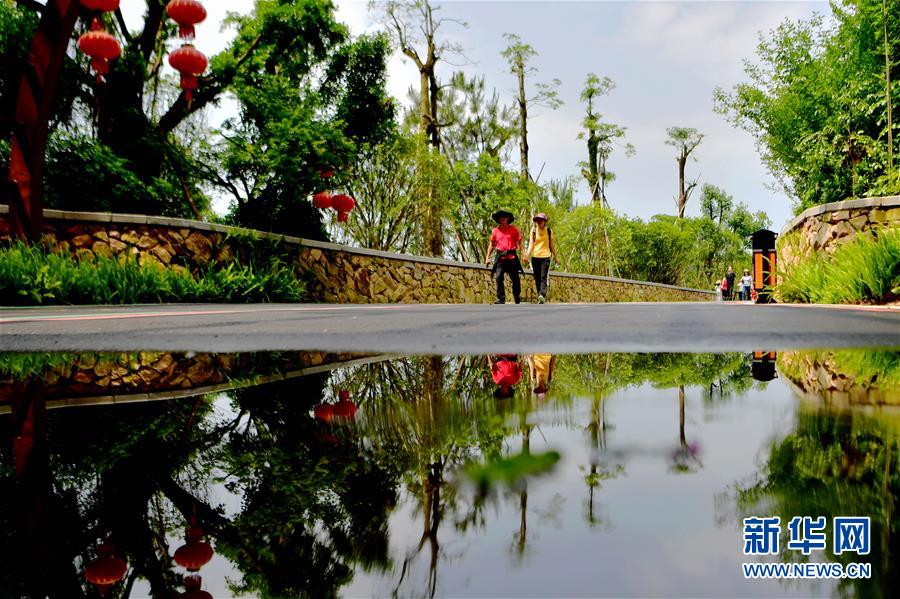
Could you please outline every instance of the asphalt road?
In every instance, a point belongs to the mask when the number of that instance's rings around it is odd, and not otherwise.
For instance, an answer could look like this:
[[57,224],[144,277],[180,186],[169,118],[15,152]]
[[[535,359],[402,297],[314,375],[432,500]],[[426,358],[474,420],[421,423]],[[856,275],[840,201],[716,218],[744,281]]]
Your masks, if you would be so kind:
[[59,308],[0,309],[0,351],[135,351],[146,350],[235,352],[273,350],[308,350],[410,354],[477,354],[507,352],[585,353],[607,351],[665,352],[672,351],[707,352],[859,347],[900,349],[900,310],[726,303],[613,303],[609,304],[483,305],[338,305],[316,304],[99,306]]

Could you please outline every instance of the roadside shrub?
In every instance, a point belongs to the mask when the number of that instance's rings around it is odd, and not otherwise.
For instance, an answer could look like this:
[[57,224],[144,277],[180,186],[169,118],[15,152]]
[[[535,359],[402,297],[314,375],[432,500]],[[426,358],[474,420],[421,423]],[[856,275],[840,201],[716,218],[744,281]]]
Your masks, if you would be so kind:
[[815,256],[800,263],[787,272],[780,273],[780,282],[776,290],[783,301],[805,303],[883,303],[900,298],[900,229],[881,231],[877,236],[861,235],[852,241],[840,246],[830,258]]
[[272,257],[259,268],[232,263],[220,268],[210,266],[196,274],[167,269],[151,264],[142,265],[134,258],[122,259],[96,257],[88,260],[79,260],[67,254],[52,253],[43,248],[18,243],[0,250],[0,305],[117,304],[179,302],[244,302],[303,301],[305,284],[296,279],[290,267],[277,257]]

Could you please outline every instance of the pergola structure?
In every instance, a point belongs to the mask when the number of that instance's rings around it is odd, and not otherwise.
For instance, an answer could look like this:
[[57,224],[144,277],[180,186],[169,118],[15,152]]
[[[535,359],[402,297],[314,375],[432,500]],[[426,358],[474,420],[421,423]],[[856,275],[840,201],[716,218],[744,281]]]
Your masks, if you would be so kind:
[[4,200],[8,204],[13,234],[24,240],[38,240],[42,227],[42,185],[49,120],[53,106],[60,72],[74,27],[82,7],[78,0],[48,0],[45,6],[29,1],[18,1],[31,8],[40,7],[42,14],[25,61],[22,65],[15,101],[10,149],[8,178],[3,187]]

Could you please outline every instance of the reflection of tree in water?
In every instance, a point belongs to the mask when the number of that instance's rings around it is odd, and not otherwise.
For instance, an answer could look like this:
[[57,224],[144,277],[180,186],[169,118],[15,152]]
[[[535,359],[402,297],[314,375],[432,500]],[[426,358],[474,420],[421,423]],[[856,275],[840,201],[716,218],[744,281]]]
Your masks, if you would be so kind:
[[[238,391],[234,395],[235,416],[223,420],[211,413],[211,398],[61,411],[49,414],[49,446],[51,474],[44,501],[47,507],[41,522],[28,524],[44,539],[25,570],[4,584],[9,596],[46,594],[52,597],[78,597],[90,592],[73,563],[87,564],[99,538],[106,534],[133,568],[127,582],[114,588],[113,596],[128,596],[137,577],[148,580],[153,597],[174,597],[182,581],[172,564],[165,536],[181,529],[190,516],[196,513],[203,528],[213,536],[215,549],[239,567],[244,578],[233,590],[264,596],[331,596],[352,578],[352,567],[387,568],[387,510],[396,503],[397,474],[359,455],[351,427],[339,430],[337,439],[308,416],[309,409],[320,397],[323,378],[319,375]],[[244,499],[240,511],[229,517],[204,497],[215,470],[224,472],[225,484]],[[9,501],[2,504],[4,523],[20,521]],[[4,470],[3,487],[15,486],[8,470]],[[28,592],[28,583],[41,589]]]
[[[895,499],[900,491],[900,422],[896,415],[883,413],[873,416],[857,412],[834,412],[801,407],[795,431],[773,444],[764,467],[755,484],[737,486],[737,519],[750,515],[780,516],[783,529],[794,516],[826,516],[829,545],[822,557],[845,564],[851,562],[871,562],[872,579],[840,580],[839,588],[860,596],[892,596],[900,584],[900,572],[896,567],[896,556],[900,554],[900,536],[895,518]],[[871,554],[866,556],[846,553],[835,556],[831,550],[831,522],[835,516],[869,516],[871,520]],[[780,560],[785,561],[797,560],[799,553],[788,551],[782,541]]]
[[685,431],[685,389],[684,385],[679,385],[678,391],[679,405],[679,446],[672,454],[672,471],[679,473],[691,473],[702,467],[702,463],[699,458],[699,444],[695,441],[688,443]]
[[[528,417],[540,405],[522,384],[512,398],[499,400],[491,396],[494,386],[483,357],[397,359],[315,376],[232,391],[230,411],[215,413],[212,396],[177,401],[62,410],[48,413],[50,435],[45,517],[39,525],[40,553],[27,568],[4,570],[0,595],[29,595],[31,584],[52,597],[77,597],[90,592],[79,569],[95,556],[97,541],[107,533],[131,568],[127,581],[113,588],[113,596],[127,597],[137,579],[147,580],[155,597],[173,596],[181,589],[181,573],[173,567],[166,538],[180,538],[186,521],[195,513],[218,553],[233,563],[242,574],[232,590],[263,597],[336,595],[351,579],[355,567],[373,570],[395,569],[397,592],[409,585],[414,564],[427,548],[427,593],[437,592],[439,563],[451,559],[441,546],[439,531],[450,523],[459,533],[487,526],[486,507],[507,497],[518,507],[518,524],[513,541],[513,555],[526,553],[529,541],[529,489],[527,483],[512,487],[511,494],[465,492],[453,481],[471,460],[491,462],[519,448],[530,453],[535,424]],[[598,456],[605,450],[604,398],[616,388],[649,381],[656,386],[701,384],[697,372],[734,369],[735,356],[714,358],[607,354],[559,358],[549,396],[565,406],[569,398],[590,395],[594,400],[588,428],[592,450],[588,487],[588,523],[603,522],[595,503],[600,481],[620,474],[621,466],[605,467]],[[396,565],[388,554],[388,519],[401,486],[417,499],[423,534]],[[347,390],[359,405],[356,422],[339,425],[313,420],[309,409],[321,401],[326,383],[328,397]],[[18,557],[12,535],[20,516],[9,502],[0,505],[0,518],[6,538],[1,556],[13,564]],[[242,500],[240,509],[230,514],[210,500],[210,482],[218,479]],[[4,455],[2,489],[11,492],[14,478],[9,454]]]

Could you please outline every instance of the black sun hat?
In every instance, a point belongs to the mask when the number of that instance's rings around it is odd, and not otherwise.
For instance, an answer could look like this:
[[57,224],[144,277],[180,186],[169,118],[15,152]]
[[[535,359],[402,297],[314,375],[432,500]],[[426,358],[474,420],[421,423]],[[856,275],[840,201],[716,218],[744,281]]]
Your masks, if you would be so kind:
[[514,217],[512,213],[506,210],[501,210],[503,209],[497,211],[492,214],[492,218],[494,221],[499,223],[499,219],[505,215],[508,219],[508,224],[510,224],[514,221]]

